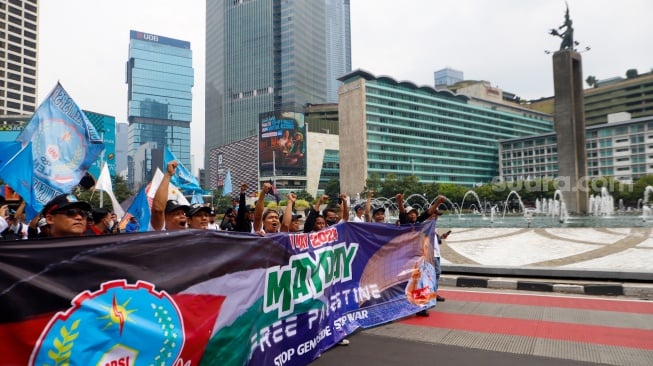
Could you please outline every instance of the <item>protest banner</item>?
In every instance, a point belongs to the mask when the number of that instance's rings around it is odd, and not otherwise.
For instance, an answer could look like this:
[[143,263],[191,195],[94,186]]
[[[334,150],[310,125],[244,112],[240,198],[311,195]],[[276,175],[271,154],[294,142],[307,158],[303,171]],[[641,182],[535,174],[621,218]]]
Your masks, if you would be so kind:
[[2,365],[176,365],[305,365],[356,329],[374,326],[408,316],[436,302],[416,306],[409,298],[408,289],[416,262],[424,261],[424,244],[433,245],[434,225],[432,221],[415,226],[363,223],[342,223],[314,233],[280,233],[263,237],[254,234],[203,230],[137,233],[92,237],[16,241],[0,246],[0,352]]

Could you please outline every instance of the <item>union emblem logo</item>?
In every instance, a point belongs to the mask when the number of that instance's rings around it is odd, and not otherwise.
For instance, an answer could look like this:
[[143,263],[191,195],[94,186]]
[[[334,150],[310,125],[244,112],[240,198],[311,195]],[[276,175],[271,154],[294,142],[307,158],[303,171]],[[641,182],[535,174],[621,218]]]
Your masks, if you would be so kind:
[[124,279],[103,283],[100,290],[92,293],[86,291],[78,295],[73,299],[71,308],[54,316],[43,331],[31,355],[29,365],[67,365],[129,366],[148,365],[171,365],[176,363],[183,348],[185,337],[181,313],[174,301],[165,291],[157,292],[153,284],[142,281],[130,286]]

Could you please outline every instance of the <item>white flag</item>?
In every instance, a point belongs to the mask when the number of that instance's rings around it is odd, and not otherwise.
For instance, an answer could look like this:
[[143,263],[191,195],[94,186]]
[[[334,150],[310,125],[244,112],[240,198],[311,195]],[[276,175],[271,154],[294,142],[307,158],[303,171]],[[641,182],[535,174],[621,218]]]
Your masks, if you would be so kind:
[[101,190],[107,193],[111,200],[113,208],[113,211],[120,220],[124,215],[124,211],[116,199],[112,189],[112,184],[107,164],[105,163],[98,178],[94,190]]
[[[185,197],[181,191],[175,186],[171,183],[169,183],[168,194],[168,200],[177,200],[180,204],[185,205],[190,205],[189,201]],[[164,176],[161,170],[157,168],[150,185],[149,191],[147,192],[148,198],[153,199],[160,184]]]

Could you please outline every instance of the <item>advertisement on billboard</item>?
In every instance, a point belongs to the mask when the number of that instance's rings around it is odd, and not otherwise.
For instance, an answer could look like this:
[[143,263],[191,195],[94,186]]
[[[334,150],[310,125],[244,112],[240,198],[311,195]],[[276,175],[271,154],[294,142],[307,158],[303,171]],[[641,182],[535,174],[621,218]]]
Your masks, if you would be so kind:
[[290,112],[268,112],[259,115],[259,168],[261,177],[298,176],[306,176],[306,126],[304,122],[304,115],[300,113]]

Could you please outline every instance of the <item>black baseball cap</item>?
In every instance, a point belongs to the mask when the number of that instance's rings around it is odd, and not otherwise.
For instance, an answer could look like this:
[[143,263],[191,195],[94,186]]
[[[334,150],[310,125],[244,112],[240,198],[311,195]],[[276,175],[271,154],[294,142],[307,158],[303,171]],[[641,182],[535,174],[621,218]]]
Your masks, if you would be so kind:
[[186,213],[191,208],[187,205],[181,204],[176,200],[168,200],[166,204],[165,212],[166,214],[176,210],[181,209]]
[[372,215],[374,215],[378,212],[380,211],[384,213],[385,215],[385,208],[383,206],[379,206],[381,207],[374,208],[372,212]]
[[85,201],[81,201],[75,196],[71,194],[61,194],[54,198],[44,206],[42,211],[44,215],[49,214],[55,211],[59,211],[67,208],[76,207],[86,211],[91,211],[91,205]]
[[[291,221],[295,221],[298,220],[303,217],[301,214],[293,214],[292,217]],[[280,221],[284,221],[283,220],[284,215],[281,215],[280,220]]]
[[204,210],[207,214],[211,215],[213,210],[209,207],[196,203],[191,205],[189,209],[187,210],[186,215],[187,217],[191,217]]

